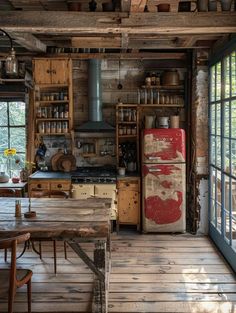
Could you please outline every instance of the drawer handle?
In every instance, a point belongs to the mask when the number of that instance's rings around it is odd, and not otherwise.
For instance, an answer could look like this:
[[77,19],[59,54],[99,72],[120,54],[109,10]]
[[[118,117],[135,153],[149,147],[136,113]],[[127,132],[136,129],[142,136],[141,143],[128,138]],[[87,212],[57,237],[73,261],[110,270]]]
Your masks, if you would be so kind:
[[129,186],[129,183],[126,183],[126,186]]
[[38,188],[42,188],[42,185],[40,184],[37,185]]
[[62,185],[60,184],[57,185],[58,188],[62,188]]

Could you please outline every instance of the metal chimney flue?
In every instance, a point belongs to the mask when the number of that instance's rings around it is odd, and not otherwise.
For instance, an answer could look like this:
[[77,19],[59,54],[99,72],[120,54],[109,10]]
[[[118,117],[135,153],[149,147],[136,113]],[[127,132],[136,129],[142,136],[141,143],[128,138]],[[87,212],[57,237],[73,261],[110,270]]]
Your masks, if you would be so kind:
[[103,121],[102,116],[102,94],[101,71],[101,60],[97,59],[90,59],[88,62],[88,115],[89,121],[81,125],[76,131],[81,132],[89,132],[87,133],[96,132],[113,132],[115,131],[114,127]]

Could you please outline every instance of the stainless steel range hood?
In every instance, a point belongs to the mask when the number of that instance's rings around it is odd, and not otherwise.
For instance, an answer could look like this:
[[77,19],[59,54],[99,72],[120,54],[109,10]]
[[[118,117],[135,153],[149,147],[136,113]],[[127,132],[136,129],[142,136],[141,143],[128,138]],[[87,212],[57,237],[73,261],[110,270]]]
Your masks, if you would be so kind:
[[90,133],[101,132],[99,133],[108,132],[114,132],[115,128],[103,121],[102,116],[102,97],[101,74],[101,60],[97,59],[90,59],[88,65],[88,105],[89,121],[83,124],[76,129],[77,132],[83,132]]

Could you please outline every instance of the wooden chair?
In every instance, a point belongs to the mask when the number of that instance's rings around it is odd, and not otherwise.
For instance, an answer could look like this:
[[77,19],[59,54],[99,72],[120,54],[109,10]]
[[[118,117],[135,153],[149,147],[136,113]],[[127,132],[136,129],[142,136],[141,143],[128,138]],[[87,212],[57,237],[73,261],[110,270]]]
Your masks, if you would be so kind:
[[[53,191],[44,190],[36,189],[31,189],[30,195],[32,196],[30,197],[41,198],[45,197],[48,198],[63,198],[65,199],[69,197],[68,193],[67,193],[64,191],[57,190]],[[56,240],[54,240],[47,238],[43,238],[39,240],[36,241],[39,241],[39,255],[41,260],[42,258],[42,246],[41,242],[44,241],[53,241],[53,246],[54,264],[54,271],[55,275],[57,272],[57,262],[56,257],[57,259],[56,246]],[[66,241],[64,241],[64,251],[65,259],[67,259],[67,250]]]
[[[15,197],[16,194],[14,189],[10,188],[3,188],[1,189],[0,190],[0,197]],[[4,254],[4,259],[6,263],[7,261],[7,249],[5,249]]]
[[28,269],[16,269],[16,254],[17,244],[26,242],[30,238],[30,234],[26,232],[26,234],[15,237],[0,240],[0,249],[11,249],[11,265],[9,269],[0,269],[0,296],[8,296],[8,313],[13,313],[13,306],[16,290],[16,289],[21,287],[26,284],[27,284],[28,309],[28,313],[31,313],[31,283],[32,271]]

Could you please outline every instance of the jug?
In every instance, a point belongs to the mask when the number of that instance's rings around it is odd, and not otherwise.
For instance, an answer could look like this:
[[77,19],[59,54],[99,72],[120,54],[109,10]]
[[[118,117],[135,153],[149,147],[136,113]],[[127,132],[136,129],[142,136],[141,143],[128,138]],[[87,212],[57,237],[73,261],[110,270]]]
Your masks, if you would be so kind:
[[154,128],[155,126],[155,116],[151,115],[146,115],[145,118],[145,128],[147,129]]
[[170,128],[179,128],[179,116],[177,115],[172,115],[174,116],[170,116]]
[[159,117],[158,120],[159,128],[169,128],[169,117]]

